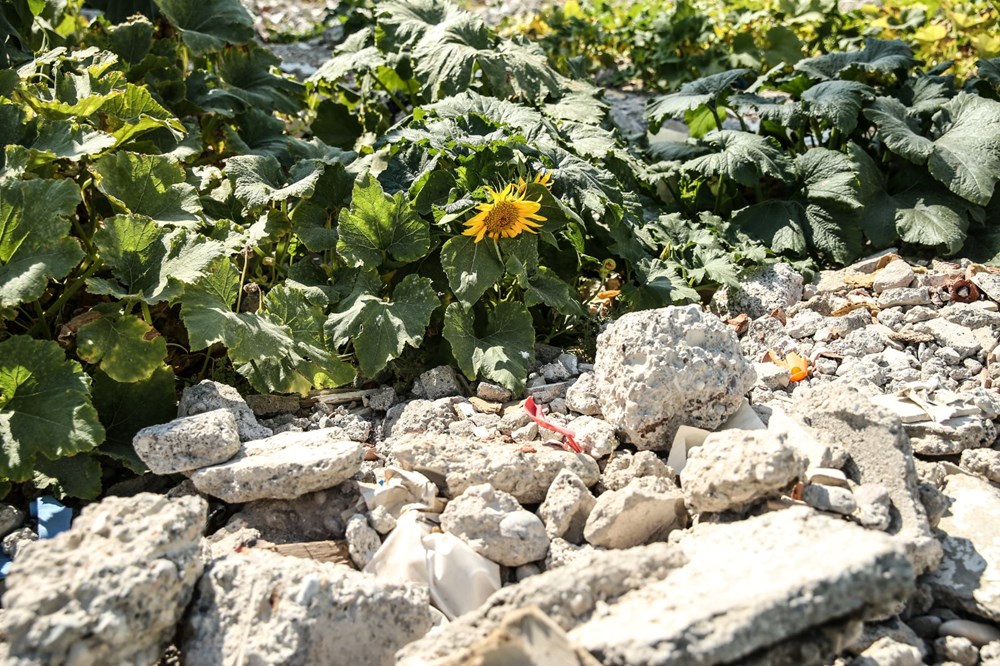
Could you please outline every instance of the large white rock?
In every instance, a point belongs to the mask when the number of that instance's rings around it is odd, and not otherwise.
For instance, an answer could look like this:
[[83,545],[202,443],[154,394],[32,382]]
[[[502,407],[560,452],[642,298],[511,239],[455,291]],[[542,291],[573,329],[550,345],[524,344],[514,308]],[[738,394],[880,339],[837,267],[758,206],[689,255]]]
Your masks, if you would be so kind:
[[514,567],[544,559],[550,540],[541,519],[524,509],[512,495],[495,489],[490,484],[479,484],[468,488],[459,496],[449,502],[440,518],[442,530],[455,535],[464,541],[477,553],[498,564]]
[[966,473],[956,472],[947,476],[943,492],[950,502],[948,510],[937,524],[944,550],[944,556],[939,567],[925,577],[932,589],[938,603],[1000,623],[1000,521],[995,519],[1000,513],[1000,489],[986,481]]
[[752,319],[762,317],[777,309],[789,308],[801,300],[803,289],[803,277],[786,263],[777,263],[769,266],[758,268],[741,277],[739,286],[735,288],[725,288],[717,290],[712,299],[710,306],[713,312],[722,317],[730,318],[745,313]]
[[486,443],[451,435],[421,435],[413,434],[387,440],[386,445],[402,469],[418,471],[436,483],[446,497],[456,497],[472,485],[489,483],[496,489],[509,493],[523,504],[542,503],[551,484],[560,471],[565,468],[573,472],[589,487],[594,485],[599,477],[599,466],[591,456],[552,449],[539,445],[528,451],[519,445],[507,445],[494,442]]
[[764,430],[745,431],[741,430],[726,430],[709,434],[701,446],[695,448],[690,452],[682,474],[682,484],[685,500],[689,508],[695,513],[716,512],[739,509],[752,502],[776,494],[792,485],[795,481],[804,477],[809,461],[799,450],[788,443],[785,436]]
[[576,545],[583,540],[583,531],[588,517],[597,500],[576,474],[568,470],[561,470],[548,490],[545,499],[539,507],[537,513],[544,523],[546,532],[550,538],[562,538]]
[[428,590],[425,586],[384,582],[346,566],[252,549],[228,555],[211,563],[199,583],[197,598],[186,617],[181,648],[187,666],[217,666],[221,664],[350,664],[354,666],[387,666],[393,663],[393,654],[402,646],[424,635],[432,625]]
[[3,600],[5,610],[0,619],[11,659],[14,664],[154,664],[171,640],[204,566],[200,554],[201,537],[206,523],[207,503],[196,495],[170,500],[161,495],[143,493],[132,497],[111,497],[85,508],[70,530],[48,540],[29,543],[12,566]]
[[755,378],[752,366],[744,358],[734,331],[715,316],[704,312],[699,306],[692,305],[629,313],[613,323],[598,339],[595,367],[596,393],[606,420],[620,430],[629,441],[644,450],[668,450],[679,425],[689,425],[711,430],[716,428],[740,408],[744,394],[753,386]]
[[665,540],[671,531],[686,527],[688,518],[683,495],[673,482],[661,477],[647,476],[633,479],[623,489],[602,493],[590,513],[584,528],[584,536],[589,544],[601,547],[620,549],[641,545],[655,541]]
[[287,432],[264,439],[245,442],[236,456],[225,463],[200,469],[191,473],[190,478],[199,491],[231,503],[240,503],[263,499],[293,499],[314,491],[332,488],[352,477],[360,468],[365,451],[358,442],[335,439],[336,432],[327,429],[303,432]]
[[232,410],[223,408],[176,419],[167,423],[144,428],[134,436],[133,445],[137,454],[153,473],[163,475],[189,471],[224,462],[234,456],[240,449],[240,440],[236,419]]
[[247,441],[268,437],[273,434],[271,430],[259,424],[252,410],[236,389],[228,385],[210,380],[204,380],[198,384],[184,389],[178,407],[178,416],[183,417],[221,409],[230,409],[236,420],[241,441]]

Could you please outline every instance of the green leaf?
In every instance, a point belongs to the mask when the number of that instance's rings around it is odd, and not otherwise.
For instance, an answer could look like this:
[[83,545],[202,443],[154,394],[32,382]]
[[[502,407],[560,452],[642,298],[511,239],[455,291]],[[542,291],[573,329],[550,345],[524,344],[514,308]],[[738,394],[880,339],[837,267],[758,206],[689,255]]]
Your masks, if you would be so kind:
[[92,165],[91,170],[96,177],[98,187],[120,210],[149,217],[158,224],[190,228],[197,227],[202,219],[202,208],[195,188],[187,183],[183,167],[166,157],[118,151],[100,159]]
[[433,312],[440,304],[430,279],[409,274],[394,288],[391,300],[387,302],[372,294],[364,294],[357,297],[346,310],[330,315],[326,323],[327,335],[339,345],[351,338],[363,374],[370,378],[383,369],[389,361],[399,357],[406,346],[419,347]]
[[120,299],[139,298],[151,304],[176,299],[187,285],[194,283],[205,275],[213,261],[224,255],[226,251],[223,243],[181,229],[170,231],[158,226],[150,219],[129,215],[120,215],[104,220],[104,226],[94,234],[93,241],[106,265],[110,268],[113,279],[98,277],[88,279],[88,287],[93,294],[108,294]]
[[511,126],[529,137],[542,125],[542,116],[535,110],[523,104],[482,95],[472,90],[467,90],[419,109],[414,114],[431,113],[439,118],[461,120],[473,115],[481,116],[497,127]]
[[336,229],[332,227],[330,217],[326,209],[309,201],[305,201],[296,206],[290,216],[294,232],[310,252],[322,252],[335,249],[338,237]]
[[1000,87],[1000,57],[995,57],[990,59],[983,59],[976,62],[977,70],[979,77],[989,82],[996,87]]
[[772,200],[752,205],[735,213],[731,221],[752,238],[761,242],[779,254],[788,253],[798,256],[806,256],[809,251],[802,226],[805,213],[804,207],[799,202]]
[[784,153],[775,139],[745,132],[726,130],[711,132],[701,141],[715,152],[687,161],[684,165],[686,169],[704,176],[723,176],[735,182],[748,187],[755,187],[765,175],[787,182],[794,178],[792,162]]
[[144,133],[158,129],[167,129],[179,140],[187,131],[181,122],[155,100],[147,88],[129,83],[123,92],[113,96],[103,103],[100,110],[104,117],[104,130],[112,135],[121,145]]
[[225,44],[243,44],[254,37],[253,18],[239,0],[154,0],[160,10],[173,25],[180,30],[184,42],[196,56],[222,49]]
[[794,69],[814,78],[822,80],[836,79],[842,71],[851,67],[857,67],[867,71],[890,73],[900,70],[907,70],[920,63],[914,58],[912,50],[905,42],[897,40],[883,40],[868,37],[864,49],[859,51],[836,52],[802,60],[795,64]]
[[522,43],[511,40],[502,40],[490,55],[480,60],[480,64],[484,77],[489,83],[493,96],[503,98],[517,98],[530,102],[542,102],[546,97],[559,98],[563,84],[562,77],[549,65],[545,52],[536,44]]
[[308,198],[312,193],[325,168],[323,164],[313,160],[298,162],[291,170],[286,180],[281,167],[274,156],[245,155],[229,158],[226,163],[225,172],[233,184],[235,197],[250,211],[272,203],[284,201],[293,197]]
[[121,58],[128,65],[137,65],[149,52],[153,43],[154,26],[146,16],[134,15],[126,21],[108,28],[109,48]]
[[143,473],[147,468],[133,449],[132,442],[136,433],[144,427],[165,423],[176,417],[177,403],[174,372],[169,366],[161,365],[146,380],[126,383],[117,382],[99,370],[95,372],[93,382],[93,402],[106,432],[105,442],[97,449],[97,453],[121,462],[134,473]]
[[113,136],[86,126],[82,126],[72,121],[56,120],[40,124],[38,134],[31,146],[32,150],[45,153],[56,159],[66,159],[72,161],[77,161],[83,158],[101,153],[115,145],[117,141]]
[[250,109],[236,116],[236,129],[229,125],[224,126],[228,150],[240,155],[249,155],[272,156],[280,160],[286,158],[289,152],[289,138],[285,133],[286,126],[284,122],[268,113],[254,109]]
[[352,267],[364,266],[373,267],[381,264],[389,257],[398,262],[412,262],[424,257],[430,249],[429,224],[416,214],[402,191],[393,196],[385,195],[378,180],[367,174],[355,183],[350,206],[341,210],[338,220],[338,237],[337,250]]
[[933,151],[933,142],[917,133],[917,119],[913,118],[906,107],[895,98],[879,97],[873,102],[872,106],[864,111],[864,115],[876,125],[881,139],[891,151],[916,164],[923,164]]
[[224,342],[228,339],[227,331],[234,314],[232,310],[240,290],[240,273],[230,259],[220,259],[213,264],[210,270],[194,285],[185,291],[180,315],[187,329],[191,351],[195,351],[207,348],[212,344]]
[[452,238],[445,242],[441,250],[441,263],[452,290],[461,302],[471,305],[478,301],[486,291],[496,283],[504,274],[504,268],[489,238],[477,244],[472,237],[461,235]]
[[538,236],[524,233],[512,239],[500,238],[497,242],[507,273],[518,277],[520,282],[525,281],[529,273],[534,273],[539,267]]
[[896,227],[902,240],[911,244],[942,248],[946,256],[957,253],[965,243],[969,221],[951,196],[931,193],[909,193],[895,197],[898,208],[896,212]]
[[850,134],[856,128],[864,99],[873,96],[874,90],[858,81],[823,81],[812,86],[801,95],[801,100],[809,104],[807,108],[809,114],[826,122],[844,134]]
[[334,85],[349,74],[354,75],[368,71],[372,71],[386,64],[386,57],[380,52],[378,48],[369,44],[371,30],[360,30],[350,36],[334,50],[334,56],[321,65],[318,70],[309,77],[308,82],[315,83],[324,81]]
[[323,100],[316,109],[316,117],[310,128],[314,135],[329,145],[344,148],[352,148],[363,132],[363,128],[356,115],[346,106],[330,100]]
[[91,453],[82,453],[53,460],[42,458],[36,459],[35,471],[32,479],[34,487],[61,498],[70,497],[85,499],[96,499],[100,494],[102,487],[102,470],[97,458]]
[[942,111],[950,121],[947,131],[934,141],[934,149],[928,160],[928,166],[932,175],[954,193],[978,205],[985,206],[992,198],[996,183],[1000,178],[1000,102],[965,93],[961,93],[944,106]]
[[105,434],[90,399],[90,380],[77,363],[66,359],[63,350],[53,341],[34,340],[24,336],[15,336],[0,342],[0,445],[4,453],[0,457],[0,478],[15,482],[30,480],[37,461],[43,457],[52,460],[90,450],[100,444]]
[[424,89],[434,100],[458,93],[472,87],[474,70],[477,65],[481,65],[489,78],[489,72],[496,76],[496,67],[490,64],[496,54],[490,33],[481,19],[467,12],[457,11],[449,14],[445,22],[429,27],[424,36],[413,48],[412,58],[415,62],[415,74],[425,82]]
[[544,266],[540,266],[534,274],[529,277],[525,291],[525,305],[530,306],[541,303],[549,306],[564,314],[581,316],[585,313],[579,298],[573,288],[562,280],[551,270]]
[[464,374],[471,380],[481,377],[500,384],[517,394],[523,390],[528,368],[533,361],[534,351],[534,332],[531,316],[523,304],[512,302],[501,302],[490,312],[485,327],[477,327],[473,309],[458,302],[449,305],[445,313],[444,336],[451,346],[453,356]]
[[140,318],[131,315],[117,316],[102,316],[81,326],[77,334],[77,355],[88,363],[97,364],[112,379],[118,382],[135,382],[148,379],[157,368],[161,367],[166,357],[166,340],[153,328]]
[[743,67],[704,77],[695,81],[683,84],[678,92],[655,98],[648,106],[646,115],[650,120],[650,131],[655,133],[664,120],[682,116],[685,112],[697,109],[701,106],[719,104],[741,79],[752,77],[752,71]]
[[81,200],[80,190],[72,180],[37,179],[26,181],[0,180],[0,307],[11,307],[38,299],[43,293],[49,280],[63,278],[85,256],[77,240],[69,236],[70,220]]
[[451,191],[456,185],[455,177],[448,171],[442,170],[430,171],[421,181],[415,181],[408,194],[413,198],[414,207],[418,213],[426,215],[431,213],[434,205],[442,205],[446,202]]
[[280,64],[280,59],[264,48],[254,46],[248,50],[244,48],[229,48],[224,51],[219,60],[217,72],[221,85],[208,91],[206,106],[214,106],[218,98],[231,98],[237,100],[236,110],[255,109],[268,112],[277,110],[286,113],[295,113],[299,111],[303,86],[297,82],[272,73],[271,69]]

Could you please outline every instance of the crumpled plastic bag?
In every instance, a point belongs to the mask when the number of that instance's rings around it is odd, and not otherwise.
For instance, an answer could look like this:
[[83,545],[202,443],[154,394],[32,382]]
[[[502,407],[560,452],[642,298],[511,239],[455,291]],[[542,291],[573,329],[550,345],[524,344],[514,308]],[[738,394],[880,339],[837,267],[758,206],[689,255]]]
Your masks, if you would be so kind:
[[438,494],[437,486],[421,473],[386,467],[378,484],[358,483],[359,488],[369,511],[381,506],[396,519],[398,523],[363,570],[385,580],[420,583],[429,586],[432,604],[449,620],[478,607],[501,586],[499,565],[473,551],[466,543],[454,535],[439,531],[437,517],[447,504]]

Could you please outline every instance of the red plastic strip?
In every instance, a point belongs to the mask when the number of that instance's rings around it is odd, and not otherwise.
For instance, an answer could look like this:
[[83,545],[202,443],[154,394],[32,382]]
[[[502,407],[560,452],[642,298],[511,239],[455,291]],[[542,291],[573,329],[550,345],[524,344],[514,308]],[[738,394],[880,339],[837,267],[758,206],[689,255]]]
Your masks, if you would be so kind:
[[524,408],[529,417],[541,427],[562,434],[565,438],[565,444],[573,451],[577,453],[582,453],[582,450],[575,441],[573,433],[566,428],[546,420],[543,415],[543,411],[541,406],[535,403],[533,397],[528,397],[524,404]]

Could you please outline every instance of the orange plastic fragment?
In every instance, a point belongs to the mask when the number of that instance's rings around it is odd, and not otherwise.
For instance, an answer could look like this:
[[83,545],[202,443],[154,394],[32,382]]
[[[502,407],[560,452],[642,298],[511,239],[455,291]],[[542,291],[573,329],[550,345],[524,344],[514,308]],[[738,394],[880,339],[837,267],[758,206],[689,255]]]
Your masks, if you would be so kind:
[[791,382],[798,382],[808,377],[810,373],[810,364],[808,359],[794,352],[787,354],[784,359],[780,359],[775,352],[769,351],[765,356],[765,360],[788,369],[790,374],[789,378]]

